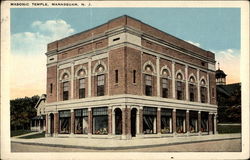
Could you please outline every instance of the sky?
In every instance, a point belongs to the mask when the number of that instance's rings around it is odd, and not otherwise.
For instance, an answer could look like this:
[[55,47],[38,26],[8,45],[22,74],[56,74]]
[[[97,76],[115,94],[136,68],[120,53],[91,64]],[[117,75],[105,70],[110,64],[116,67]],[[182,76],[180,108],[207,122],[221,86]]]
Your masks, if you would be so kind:
[[204,49],[214,52],[216,61],[220,63],[220,67],[227,75],[227,84],[240,82],[240,8],[12,8],[10,13],[11,15],[11,62],[11,80],[10,87],[11,99],[28,96],[39,95],[46,93],[46,56],[45,56],[47,44],[70,35],[75,34],[102,24],[109,20],[126,14],[152,26]]

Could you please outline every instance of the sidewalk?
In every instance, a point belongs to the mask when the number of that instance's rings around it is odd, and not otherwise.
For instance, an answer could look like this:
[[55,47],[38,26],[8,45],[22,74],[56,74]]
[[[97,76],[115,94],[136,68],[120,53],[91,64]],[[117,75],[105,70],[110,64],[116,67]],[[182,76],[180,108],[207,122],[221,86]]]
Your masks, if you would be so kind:
[[164,146],[178,144],[194,143],[201,142],[221,140],[237,139],[241,139],[241,134],[218,134],[216,135],[205,135],[201,136],[179,137],[157,138],[132,139],[130,140],[107,139],[98,139],[78,138],[74,137],[60,138],[49,137],[45,138],[27,139],[23,139],[17,138],[15,137],[11,138],[11,142],[25,144],[39,145],[56,147],[73,148],[93,149],[98,150],[119,150],[123,149],[144,148],[155,147],[160,146]]

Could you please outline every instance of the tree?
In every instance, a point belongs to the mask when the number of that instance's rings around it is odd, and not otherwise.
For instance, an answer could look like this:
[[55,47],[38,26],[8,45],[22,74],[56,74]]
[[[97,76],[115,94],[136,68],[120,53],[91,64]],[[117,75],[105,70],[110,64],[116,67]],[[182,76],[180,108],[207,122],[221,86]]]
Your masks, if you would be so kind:
[[32,97],[19,98],[12,100],[10,100],[11,121],[11,128],[12,130],[23,129],[29,129],[30,125],[30,120],[31,118],[36,116],[36,110],[34,107],[39,99],[39,97],[40,96],[36,95]]

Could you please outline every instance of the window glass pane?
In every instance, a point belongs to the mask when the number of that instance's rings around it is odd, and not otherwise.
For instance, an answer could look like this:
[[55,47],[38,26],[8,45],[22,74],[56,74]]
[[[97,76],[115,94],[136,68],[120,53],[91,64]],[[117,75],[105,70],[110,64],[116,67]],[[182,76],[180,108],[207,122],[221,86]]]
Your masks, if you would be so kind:
[[162,116],[161,119],[161,133],[165,134],[166,133],[170,133],[171,132],[170,129],[170,118],[172,117],[168,116]]
[[68,91],[69,89],[69,82],[64,82],[63,85],[63,91]]
[[104,85],[104,75],[99,75],[98,77],[97,75],[98,83],[97,85],[99,85],[97,86]]
[[163,78],[165,79],[162,79],[162,87],[164,88],[168,88],[168,83],[167,79]]
[[93,134],[99,134],[103,135],[104,134],[108,134],[108,116],[93,116]]
[[60,125],[60,133],[63,133],[61,134],[66,133],[70,133],[70,118],[61,118],[59,119]]
[[156,116],[144,115],[143,116],[143,133],[145,134],[149,134],[156,133]]
[[152,86],[152,76],[146,75],[145,78],[146,82],[144,83],[147,85]]
[[75,112],[75,116],[78,117],[82,116],[82,110],[80,109],[73,111]]
[[80,79],[79,82],[79,87],[80,89],[85,88],[85,79],[83,78],[84,79]]
[[177,133],[183,133],[184,131],[184,117],[180,116],[177,116],[176,119],[176,129]]

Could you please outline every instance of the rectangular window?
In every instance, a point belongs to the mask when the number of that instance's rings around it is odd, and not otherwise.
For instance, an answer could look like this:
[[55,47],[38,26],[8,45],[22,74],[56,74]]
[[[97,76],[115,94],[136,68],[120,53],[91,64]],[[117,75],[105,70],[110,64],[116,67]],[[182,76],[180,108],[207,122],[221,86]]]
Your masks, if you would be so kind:
[[98,76],[97,77],[97,96],[104,96],[104,75],[100,75]]
[[69,82],[64,82],[63,85],[63,100],[68,100],[69,98]]
[[170,133],[172,132],[171,121],[172,117],[171,119],[172,115],[172,110],[163,108],[161,110],[161,133],[163,134]]
[[145,75],[145,92],[146,96],[152,96],[152,76],[148,75]]
[[143,110],[143,133],[146,134],[151,134],[156,133],[156,122],[157,108],[151,107],[144,107]]
[[75,133],[78,134],[87,134],[88,132],[88,109],[77,109],[79,110],[75,110]]
[[83,78],[81,79],[79,79],[79,98],[85,98],[85,79]]
[[133,83],[136,83],[136,70],[133,70]]
[[193,84],[189,84],[189,97],[190,101],[194,101],[194,85]]
[[164,98],[168,98],[168,80],[165,78],[163,78],[162,81],[162,97]]
[[208,116],[207,112],[201,112],[201,132],[207,132],[208,130]]
[[189,114],[189,122],[190,120],[189,124],[190,123],[189,127],[190,133],[193,133],[198,132],[198,112],[190,111]]
[[185,128],[184,123],[185,125],[185,120],[186,112],[184,111],[180,111],[180,110],[176,112],[176,132],[179,133],[184,133],[185,132]]
[[93,134],[97,134],[102,135],[108,134],[108,108],[106,107],[103,107],[99,108],[93,108]]
[[53,85],[54,84],[50,83],[50,93],[54,92],[53,91]]
[[70,132],[70,120],[71,114],[69,110],[67,111],[60,111],[59,114],[59,122],[60,130],[59,130],[61,134],[69,134]]
[[201,94],[201,103],[206,103],[206,88],[205,87],[201,87],[201,92],[200,90]]
[[177,81],[177,99],[182,100],[183,99],[183,95],[182,82]]
[[118,83],[118,70],[115,70],[115,83]]

